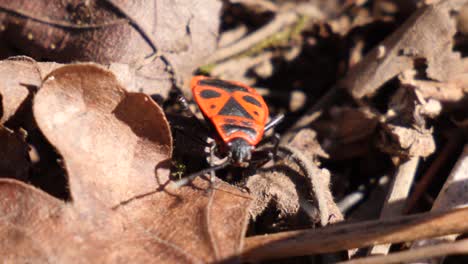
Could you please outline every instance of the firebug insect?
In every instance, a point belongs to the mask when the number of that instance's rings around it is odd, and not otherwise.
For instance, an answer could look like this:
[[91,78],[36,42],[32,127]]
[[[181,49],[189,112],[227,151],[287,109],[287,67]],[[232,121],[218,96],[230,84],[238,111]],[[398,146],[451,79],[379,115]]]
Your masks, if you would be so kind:
[[188,176],[177,183],[179,185],[183,185],[200,175],[223,168],[229,165],[240,167],[247,167],[252,157],[252,153],[256,147],[263,138],[264,132],[270,129],[276,125],[283,119],[283,115],[278,116],[273,119],[267,124],[269,113],[268,107],[261,95],[253,88],[239,82],[216,79],[204,76],[194,76],[190,83],[194,99],[199,108],[208,122],[215,131],[215,139],[219,152],[228,158],[225,162],[219,165],[211,167]]

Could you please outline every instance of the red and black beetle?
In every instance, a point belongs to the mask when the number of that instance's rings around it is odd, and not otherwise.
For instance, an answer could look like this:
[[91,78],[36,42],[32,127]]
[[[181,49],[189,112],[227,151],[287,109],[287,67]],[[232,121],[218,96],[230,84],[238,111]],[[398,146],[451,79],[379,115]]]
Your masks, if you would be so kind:
[[216,131],[216,142],[221,153],[228,157],[227,161],[222,164],[215,166],[209,168],[193,174],[181,180],[178,185],[183,185],[198,176],[231,165],[242,167],[247,167],[252,157],[252,152],[260,141],[262,140],[265,132],[273,127],[283,119],[282,115],[276,117],[267,124],[269,113],[268,107],[261,95],[253,88],[239,82],[216,79],[204,76],[194,76],[191,81],[191,88],[195,102],[198,106],[206,119]]

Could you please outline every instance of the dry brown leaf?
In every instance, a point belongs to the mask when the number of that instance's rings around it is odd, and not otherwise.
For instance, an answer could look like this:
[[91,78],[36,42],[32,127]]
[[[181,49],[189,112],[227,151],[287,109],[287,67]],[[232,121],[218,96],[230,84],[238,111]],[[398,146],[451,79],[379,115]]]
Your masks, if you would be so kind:
[[363,60],[352,68],[348,73],[346,78],[340,84],[347,88],[354,98],[359,98],[371,96],[386,82],[404,71],[413,68],[416,60],[424,59],[427,66],[426,75],[431,79],[439,81],[449,81],[461,71],[460,54],[452,51],[453,36],[456,32],[456,25],[451,16],[452,12],[459,9],[467,0],[450,0],[428,5],[418,10],[395,32],[365,56]]
[[[126,92],[112,73],[94,64],[79,64],[61,67],[51,72],[45,80],[34,101],[34,114],[39,127],[62,156],[67,170],[72,203],[64,203],[30,186],[11,180],[0,181],[0,214],[5,216],[0,220],[3,237],[4,255],[13,262],[35,257],[46,262],[114,263],[118,261],[134,262],[199,263],[211,262],[236,255],[240,252],[247,222],[247,209],[251,199],[237,189],[223,183],[216,184],[215,188],[202,179],[197,179],[193,185],[174,190],[165,186],[168,180],[168,163],[172,150],[172,140],[168,124],[162,111],[147,95]],[[18,247],[25,249],[24,253],[17,251]]]
[[5,177],[18,179],[22,180],[26,180],[29,175],[29,171],[31,163],[29,159],[28,152],[28,146],[24,139],[26,137],[19,132],[14,132],[0,125],[0,177],[4,178]]
[[[149,192],[158,186],[156,176],[157,161],[162,162],[171,156],[171,139],[168,125],[162,112],[150,98],[142,94],[128,93],[119,84],[112,73],[93,65],[70,65],[58,69],[50,73],[35,98],[34,107],[34,114],[39,127],[47,138],[59,150],[65,161],[70,178],[70,188],[77,203],[84,203],[82,207],[92,207],[97,199],[110,207],[139,194]],[[163,183],[168,180],[168,171],[158,175]],[[95,188],[83,190],[89,184]],[[109,176],[115,180],[109,181]]]
[[194,183],[194,187],[184,187],[179,191],[168,191],[158,192],[153,195],[136,200],[118,208],[118,212],[125,217],[128,225],[133,225],[137,224],[140,231],[157,237],[174,245],[188,256],[208,262],[234,256],[240,252],[247,225],[248,207],[251,201],[250,197],[233,187],[221,182],[212,188],[206,180],[197,179]]
[[[0,0],[2,27],[0,38],[23,53],[38,59],[45,59],[58,62],[83,61],[93,61],[103,63],[119,62],[131,65],[140,78],[138,91],[165,96],[172,83],[172,73],[175,72],[177,80],[187,78],[198,65],[202,64],[205,57],[213,52],[216,47],[217,33],[220,19],[218,15],[221,7],[221,2],[214,0],[195,2],[186,0],[176,2],[167,0],[159,1],[125,1],[119,0],[95,1],[14,1]],[[164,57],[146,58],[154,54],[156,48]]]
[[[193,189],[180,196],[176,195],[171,196],[161,192],[159,196],[147,197],[127,206],[122,206],[116,212],[103,207],[99,211],[85,213],[77,211],[73,204],[66,204],[28,185],[12,180],[0,180],[0,211],[3,217],[0,221],[2,237],[0,250],[3,259],[13,262],[56,263],[114,263],[118,261],[137,263],[151,262],[164,263],[204,263],[231,256],[240,252],[241,246],[238,241],[244,235],[243,228],[239,229],[239,225],[245,226],[245,221],[239,221],[239,212],[245,211],[246,205],[242,203],[245,199],[239,197],[240,204],[233,206],[230,193],[216,190],[209,195],[203,195],[207,189],[201,191]],[[215,216],[222,213],[232,213],[232,215],[220,217]],[[186,202],[191,198],[198,198],[196,203]],[[225,224],[234,224],[231,228]],[[242,232],[223,232],[232,231],[238,230]],[[244,207],[240,211],[238,207]]]

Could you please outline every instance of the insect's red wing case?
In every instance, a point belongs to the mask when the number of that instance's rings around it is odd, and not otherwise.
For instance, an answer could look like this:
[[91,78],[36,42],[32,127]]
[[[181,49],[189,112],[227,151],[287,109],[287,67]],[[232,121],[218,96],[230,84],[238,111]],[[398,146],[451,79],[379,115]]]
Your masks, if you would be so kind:
[[[227,143],[234,138],[243,138],[254,146],[262,139],[264,127],[268,118],[268,108],[262,97],[252,88],[241,83],[229,81],[222,81],[203,76],[195,76],[191,82],[191,86],[194,98],[205,117],[211,121],[223,141]],[[230,91],[226,90],[226,87],[222,88],[215,85],[203,85],[199,83],[204,80],[218,81],[224,84],[229,84],[233,86],[234,90]],[[234,130],[231,128],[240,128]],[[235,89],[237,87],[242,89]]]

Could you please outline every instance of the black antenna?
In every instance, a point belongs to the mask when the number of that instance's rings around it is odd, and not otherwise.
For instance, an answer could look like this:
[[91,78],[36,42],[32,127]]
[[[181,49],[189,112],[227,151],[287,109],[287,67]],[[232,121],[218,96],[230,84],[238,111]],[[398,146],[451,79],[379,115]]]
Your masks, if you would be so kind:
[[218,165],[207,168],[191,174],[179,180],[175,181],[174,182],[175,187],[178,188],[183,186],[191,182],[197,177],[210,172],[219,170],[223,168],[224,168],[230,164],[229,160],[226,161]]
[[278,115],[272,119],[270,121],[264,128],[264,132],[265,132],[274,127],[283,120],[285,116],[282,114],[280,114]]

